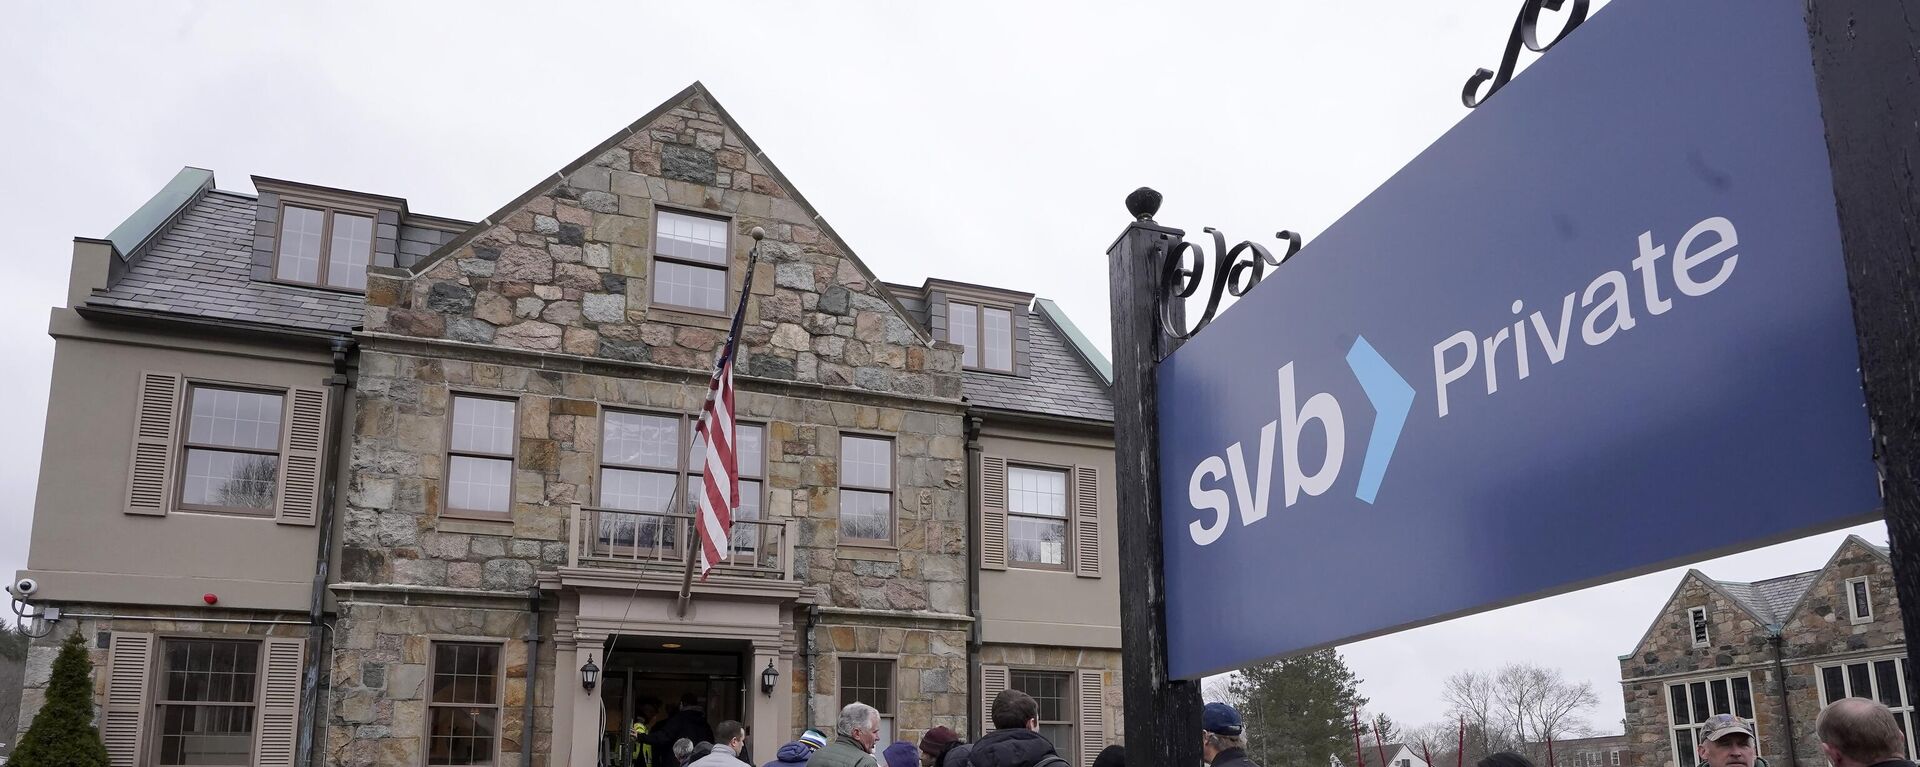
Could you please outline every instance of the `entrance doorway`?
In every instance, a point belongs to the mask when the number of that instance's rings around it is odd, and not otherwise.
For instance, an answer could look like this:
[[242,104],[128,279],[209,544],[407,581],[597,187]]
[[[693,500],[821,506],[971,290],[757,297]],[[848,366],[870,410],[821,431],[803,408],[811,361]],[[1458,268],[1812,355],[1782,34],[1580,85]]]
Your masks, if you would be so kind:
[[[644,714],[651,717],[646,726],[653,737],[702,729],[710,740],[712,726],[724,720],[749,721],[745,683],[749,676],[747,665],[753,651],[746,641],[646,636],[616,636],[607,641],[600,693],[602,721],[598,764],[604,767],[634,767],[643,761],[634,759],[637,744],[632,734],[632,724]],[[669,740],[653,747],[653,767],[675,767]],[[703,709],[699,714],[681,714],[678,721],[669,721],[685,702]],[[683,726],[697,720],[701,725]],[[753,756],[743,755],[750,763]]]

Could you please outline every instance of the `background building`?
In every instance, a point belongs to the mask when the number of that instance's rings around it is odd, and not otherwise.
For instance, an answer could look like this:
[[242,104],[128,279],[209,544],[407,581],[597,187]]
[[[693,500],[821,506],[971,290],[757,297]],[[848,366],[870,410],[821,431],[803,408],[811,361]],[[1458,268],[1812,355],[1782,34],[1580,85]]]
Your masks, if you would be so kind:
[[1699,726],[1712,715],[1730,712],[1754,721],[1761,756],[1776,765],[1824,765],[1814,733],[1815,716],[1825,703],[1851,696],[1875,698],[1892,707],[1908,734],[1908,754],[1913,753],[1912,712],[1899,610],[1888,551],[1850,535],[1821,569],[1748,583],[1717,581],[1694,569],[1687,573],[1633,652],[1620,658],[1629,751],[1648,765],[1694,767]]

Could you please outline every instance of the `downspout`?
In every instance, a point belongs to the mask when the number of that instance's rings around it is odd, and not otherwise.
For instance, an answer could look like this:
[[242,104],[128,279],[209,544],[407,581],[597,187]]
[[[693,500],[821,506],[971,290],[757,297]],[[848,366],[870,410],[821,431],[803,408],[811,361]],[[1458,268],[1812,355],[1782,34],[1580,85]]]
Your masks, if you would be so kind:
[[326,380],[330,395],[324,473],[325,478],[319,512],[316,561],[309,612],[310,637],[301,695],[302,724],[299,737],[298,767],[314,766],[321,728],[325,725],[318,715],[325,599],[330,573],[330,563],[340,455],[339,441],[347,433],[344,421],[346,395],[349,385],[348,360],[354,344],[351,338],[343,335],[331,339],[333,374]]
[[801,656],[806,656],[806,727],[813,727],[821,719],[814,719],[814,679],[819,679],[814,674],[814,627],[820,626],[820,606],[811,603],[806,609],[806,631],[801,632]]
[[1794,720],[1791,709],[1790,695],[1787,686],[1787,676],[1783,661],[1782,645],[1783,641],[1782,631],[1776,629],[1770,632],[1770,643],[1773,649],[1775,674],[1779,682],[1781,693],[1781,707],[1787,740],[1789,765],[1797,767],[1798,759],[1797,743]]
[[969,732],[976,740],[983,731],[984,723],[978,720],[983,704],[978,681],[981,672],[982,618],[980,591],[980,526],[978,517],[982,446],[979,440],[983,420],[970,411],[966,417],[966,444],[967,474],[965,504],[968,517],[967,580],[969,614],[973,619],[968,638],[968,712]]
[[529,767],[533,764],[532,755],[534,728],[535,704],[537,696],[537,673],[539,662],[541,599],[541,588],[537,584],[529,588],[529,624],[524,638],[527,644],[526,690],[524,694],[523,723],[521,734],[521,755],[520,766]]

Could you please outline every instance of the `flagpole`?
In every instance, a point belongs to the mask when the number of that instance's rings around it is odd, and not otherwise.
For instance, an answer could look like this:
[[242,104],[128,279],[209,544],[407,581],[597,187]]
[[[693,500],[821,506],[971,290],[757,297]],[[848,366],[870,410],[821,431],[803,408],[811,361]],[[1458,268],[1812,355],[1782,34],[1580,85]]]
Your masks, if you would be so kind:
[[[765,235],[764,229],[756,226],[749,233],[754,242],[750,251],[739,300],[721,356],[716,363],[707,391],[706,400],[701,409],[701,420],[696,422],[695,433],[699,433],[717,387],[712,385],[711,379],[717,378],[737,351],[737,341],[742,329],[747,302],[752,289],[752,280],[759,256],[760,245]],[[699,533],[699,512],[696,510],[683,538],[688,548],[677,605],[677,617],[685,617],[691,598],[691,586],[698,549],[696,539]]]

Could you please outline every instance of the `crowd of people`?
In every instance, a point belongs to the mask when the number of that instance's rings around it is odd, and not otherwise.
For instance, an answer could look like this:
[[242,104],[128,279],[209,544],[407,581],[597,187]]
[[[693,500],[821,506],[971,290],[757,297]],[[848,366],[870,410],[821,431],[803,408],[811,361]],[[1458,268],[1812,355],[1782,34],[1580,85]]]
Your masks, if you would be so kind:
[[[812,728],[779,749],[776,758],[765,767],[1073,767],[1039,731],[1039,704],[1027,693],[1009,689],[997,695],[991,706],[992,730],[971,744],[945,725],[928,730],[917,744],[899,740],[877,751],[883,730],[879,711],[863,703],[851,703],[840,711],[832,737]],[[709,729],[698,701],[688,696],[675,713],[653,727],[636,722],[633,765],[649,767],[754,767],[743,758],[747,734],[742,723],[728,719]],[[1820,748],[1833,767],[1920,767],[1905,756],[1905,736],[1895,715],[1884,705],[1868,698],[1847,698],[1824,707],[1815,723]],[[1698,750],[1698,767],[1756,767],[1757,749],[1752,723],[1731,714],[1712,716],[1701,729]],[[1202,711],[1201,751],[1206,767],[1259,767],[1246,754],[1246,721],[1231,705],[1208,702]],[[1474,767],[1536,767],[1526,756],[1512,752],[1499,752],[1478,761]],[[1125,747],[1112,745],[1100,752],[1090,767],[1125,767]],[[657,713],[657,702],[654,710],[641,709],[648,718]]]

